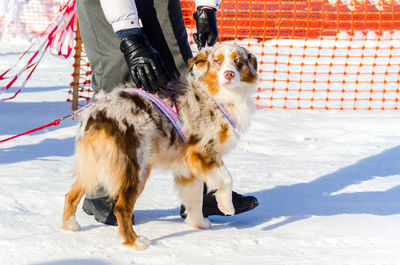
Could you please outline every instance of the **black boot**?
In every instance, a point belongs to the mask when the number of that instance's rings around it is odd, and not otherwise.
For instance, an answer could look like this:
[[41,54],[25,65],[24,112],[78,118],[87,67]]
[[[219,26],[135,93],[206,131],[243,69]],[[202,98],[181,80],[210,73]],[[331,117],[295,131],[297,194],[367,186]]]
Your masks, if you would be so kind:
[[[235,209],[235,215],[251,210],[258,206],[258,200],[253,196],[244,196],[233,191],[232,192],[232,202]],[[214,195],[215,191],[203,194],[203,205],[202,209],[204,218],[212,215],[218,215],[225,216],[225,214],[220,211],[217,205],[216,199]],[[185,207],[184,205],[181,205],[180,216],[184,219],[186,218]]]
[[[94,219],[98,222],[108,225],[118,226],[117,218],[114,213],[114,211],[116,200],[114,201],[111,197],[103,197],[92,199],[85,198],[83,203],[82,208],[85,213],[89,215],[94,215]],[[132,224],[134,224],[134,217],[132,214]]]

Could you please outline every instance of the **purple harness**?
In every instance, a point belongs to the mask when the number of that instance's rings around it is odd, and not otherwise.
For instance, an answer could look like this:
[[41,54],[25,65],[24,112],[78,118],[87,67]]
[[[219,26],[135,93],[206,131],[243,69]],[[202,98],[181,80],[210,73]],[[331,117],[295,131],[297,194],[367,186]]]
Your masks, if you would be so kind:
[[173,105],[172,107],[162,99],[151,93],[149,93],[142,89],[128,89],[127,91],[136,93],[145,97],[151,101],[170,121],[178,133],[181,138],[183,142],[186,142],[186,137],[182,129],[184,123],[180,116],[179,117],[175,101],[173,99]]
[[221,104],[216,103],[216,104],[219,108],[224,114],[230,123],[232,127],[236,130],[236,122],[231,116],[226,108]]
[[[178,114],[178,110],[176,104],[174,100],[170,94],[170,97],[173,103],[172,108],[169,104],[159,97],[142,89],[128,89],[125,91],[133,92],[143,96],[150,100],[169,120],[177,131],[183,142],[186,142],[186,138],[185,134],[182,129],[184,122]],[[223,105],[216,103],[218,107],[224,114],[230,123],[232,127],[236,130],[236,123],[234,119],[230,116],[228,112]],[[168,94],[170,92],[167,90]]]

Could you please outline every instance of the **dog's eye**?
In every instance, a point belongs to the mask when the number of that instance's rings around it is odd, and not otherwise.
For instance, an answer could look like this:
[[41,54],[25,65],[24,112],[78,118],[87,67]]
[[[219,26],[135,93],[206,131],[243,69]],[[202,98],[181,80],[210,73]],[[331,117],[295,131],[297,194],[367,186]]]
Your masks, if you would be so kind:
[[235,57],[233,60],[237,68],[241,69],[243,65],[243,61],[241,57]]
[[214,63],[219,64],[221,64],[221,60],[217,59],[216,60],[215,58]]

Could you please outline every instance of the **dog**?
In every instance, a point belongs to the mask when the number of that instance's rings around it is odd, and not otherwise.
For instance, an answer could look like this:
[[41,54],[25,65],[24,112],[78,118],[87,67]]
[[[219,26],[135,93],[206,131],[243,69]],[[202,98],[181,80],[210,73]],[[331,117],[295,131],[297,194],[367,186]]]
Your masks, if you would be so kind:
[[85,193],[94,193],[99,187],[104,187],[113,198],[117,200],[114,211],[118,222],[118,233],[122,236],[125,245],[130,246],[137,250],[143,250],[152,243],[145,236],[137,236],[133,229],[131,219],[135,203],[143,190],[152,168],[159,167],[172,171],[183,203],[186,208],[186,221],[190,226],[201,229],[209,228],[211,224],[209,220],[203,217],[202,210],[203,185],[205,181],[209,190],[216,190],[215,194],[219,209],[226,215],[233,215],[235,211],[232,202],[232,178],[222,159],[222,155],[234,147],[240,134],[247,129],[254,106],[254,102],[251,96],[258,85],[257,58],[243,47],[225,44],[201,50],[195,58],[189,59],[189,72],[180,79],[169,84],[170,96],[162,90],[157,94],[171,105],[173,97],[180,116],[184,122],[182,129],[186,136],[185,143],[180,137],[172,123],[145,97],[129,90],[136,87],[132,84],[126,84],[117,87],[107,95],[99,95],[100,100],[88,108],[82,113],[76,141],[74,175],[76,179],[70,191],[66,194],[62,225],[63,229],[77,231],[81,228],[75,218],[76,207]]

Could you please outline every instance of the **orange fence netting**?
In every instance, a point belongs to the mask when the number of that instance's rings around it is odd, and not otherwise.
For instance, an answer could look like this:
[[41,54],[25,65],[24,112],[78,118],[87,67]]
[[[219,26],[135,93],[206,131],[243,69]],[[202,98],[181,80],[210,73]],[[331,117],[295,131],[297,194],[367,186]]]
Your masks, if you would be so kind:
[[[218,13],[218,21],[220,41],[238,44],[246,47],[257,56],[259,65],[260,84],[255,96],[258,108],[303,109],[375,110],[395,110],[399,109],[400,73],[400,0],[341,0],[277,0],[273,1],[259,0],[223,0]],[[192,15],[195,8],[192,0],[182,0],[181,2],[190,42],[195,54],[197,49],[192,40],[192,33],[196,30]],[[83,83],[90,84],[90,71],[87,62],[80,64],[86,67],[82,74]],[[45,4],[58,1],[37,1]],[[0,28],[2,22],[0,13]]]
[[[245,1],[238,0],[234,1],[223,1],[218,16],[219,29],[222,41],[229,41],[249,47],[259,58],[260,85],[256,95],[258,108],[307,109],[333,109],[348,110],[363,109],[367,110],[399,108],[400,40],[400,1],[388,1],[378,0],[360,1],[308,0],[292,1],[285,0],[267,1],[261,0]],[[192,1],[182,1],[186,23],[190,29],[195,27],[191,17],[194,9]]]

